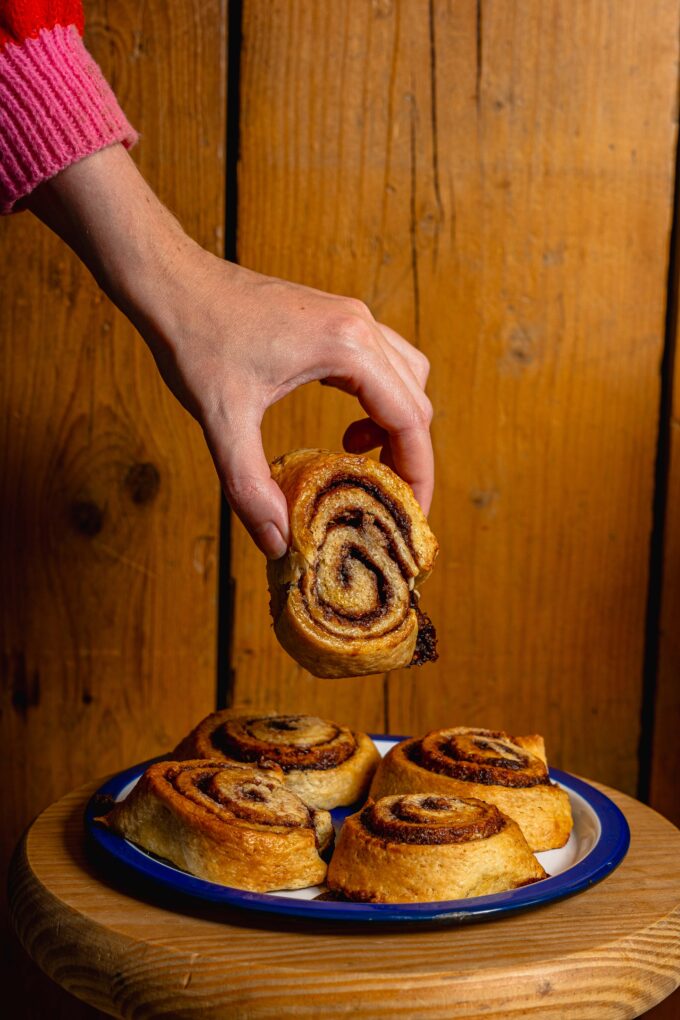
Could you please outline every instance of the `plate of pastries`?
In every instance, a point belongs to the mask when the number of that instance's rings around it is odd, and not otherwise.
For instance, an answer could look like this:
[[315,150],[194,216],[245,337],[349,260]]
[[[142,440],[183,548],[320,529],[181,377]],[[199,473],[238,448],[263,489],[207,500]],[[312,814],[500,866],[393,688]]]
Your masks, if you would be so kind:
[[[380,922],[475,920],[541,904],[582,890],[606,876],[625,856],[630,835],[624,816],[606,796],[580,779],[548,767],[543,737],[461,725],[453,719],[437,730],[409,738],[369,735],[331,720],[304,715],[251,713],[243,716],[226,709],[206,717],[163,759],[133,767],[105,783],[87,806],[86,822],[92,838],[108,856],[170,890],[228,906],[317,919]],[[436,629],[420,604],[420,589],[433,569],[439,546],[410,487],[387,466],[366,456],[310,449],[289,452],[271,463],[272,475],[286,497],[290,523],[288,554],[266,566],[273,628],[281,647],[309,673],[330,678],[370,675],[402,667],[420,667],[437,659]]]
[[331,720],[304,715],[254,713],[241,716],[228,709],[205,717],[165,758],[132,767],[107,781],[89,801],[85,824],[94,842],[110,858],[168,890],[235,908],[333,921],[402,922],[483,920],[578,893],[607,876],[624,859],[630,834],[624,816],[610,799],[587,782],[548,766],[544,741],[540,735],[519,736],[495,729],[450,725],[413,737],[369,735]]

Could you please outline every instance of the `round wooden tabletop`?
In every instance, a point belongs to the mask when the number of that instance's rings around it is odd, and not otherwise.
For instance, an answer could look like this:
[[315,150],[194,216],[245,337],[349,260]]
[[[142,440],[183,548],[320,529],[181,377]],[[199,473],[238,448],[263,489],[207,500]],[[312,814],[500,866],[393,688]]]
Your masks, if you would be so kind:
[[301,923],[288,918],[268,919],[200,905],[170,903],[168,896],[112,873],[105,863],[88,858],[81,816],[95,784],[71,793],[44,812],[31,827],[17,851],[9,878],[13,925],[23,946],[44,972],[73,995],[116,1017],[233,1018],[331,1017],[352,1014],[359,1017],[507,1018],[511,1016],[590,1019],[636,1017],[669,995],[680,984],[680,832],[660,815],[625,795],[603,788],[626,814],[633,834],[629,853],[620,867],[599,885],[566,900],[488,923],[404,931]]

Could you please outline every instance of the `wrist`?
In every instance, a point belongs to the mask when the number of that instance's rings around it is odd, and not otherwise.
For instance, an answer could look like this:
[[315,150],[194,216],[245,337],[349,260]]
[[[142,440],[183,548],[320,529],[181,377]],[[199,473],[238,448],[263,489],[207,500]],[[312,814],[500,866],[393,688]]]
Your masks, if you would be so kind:
[[188,269],[204,251],[182,229],[176,221],[163,215],[167,211],[162,208],[157,215],[149,215],[141,232],[130,238],[124,257],[109,263],[103,288],[115,303],[133,323],[147,341],[156,340],[165,343],[179,330],[181,313],[189,305],[191,298]]

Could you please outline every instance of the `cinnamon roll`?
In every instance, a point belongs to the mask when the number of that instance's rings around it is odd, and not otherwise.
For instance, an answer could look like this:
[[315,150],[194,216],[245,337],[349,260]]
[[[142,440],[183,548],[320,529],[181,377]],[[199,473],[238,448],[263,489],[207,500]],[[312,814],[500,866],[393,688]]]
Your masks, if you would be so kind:
[[550,780],[541,736],[513,737],[504,732],[462,727],[432,731],[420,739],[412,738],[394,746],[380,763],[371,786],[371,796],[376,797],[405,792],[423,792],[475,798],[494,804],[518,823],[533,852],[562,847],[568,840],[573,824],[568,794]]
[[379,753],[369,736],[362,732],[354,732],[331,721],[304,715],[269,715],[233,716],[229,709],[209,715],[178,745],[172,756],[178,759],[204,757],[244,764],[274,764],[282,770],[286,786],[313,807],[326,809],[352,804],[366,795],[372,776],[380,759]]
[[349,817],[343,825],[328,871],[327,884],[332,893],[348,899],[369,902],[423,902],[458,899],[504,891],[548,877],[531,852],[517,824],[493,805],[474,799],[428,793],[385,796],[377,801],[369,800],[362,811]]
[[267,565],[274,630],[283,648],[303,667],[318,677],[342,677],[364,675],[436,660],[436,635],[431,621],[418,608],[418,587],[431,571],[439,547],[409,486],[386,466],[367,457],[316,450],[299,450],[277,459],[272,466],[272,476],[286,495],[290,518],[291,544],[286,556]]
[[246,890],[264,892],[316,885],[324,880],[327,866],[320,855],[332,845],[333,831],[330,813],[307,807],[293,792],[285,787],[279,769],[258,770],[221,761],[198,760],[179,762],[160,762],[149,767],[126,799],[98,821],[125,838],[197,877]]

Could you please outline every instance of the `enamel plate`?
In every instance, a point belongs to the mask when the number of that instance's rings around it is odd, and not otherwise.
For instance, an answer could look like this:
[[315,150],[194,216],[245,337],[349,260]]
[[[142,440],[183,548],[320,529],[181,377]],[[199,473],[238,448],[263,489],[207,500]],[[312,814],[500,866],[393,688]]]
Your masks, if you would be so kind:
[[[459,922],[491,919],[512,911],[534,907],[583,891],[604,878],[620,863],[628,850],[630,835],[626,819],[618,807],[606,796],[587,783],[563,771],[550,769],[551,778],[568,792],[574,819],[574,828],[566,847],[536,855],[549,877],[545,880],[507,892],[460,900],[401,904],[373,904],[340,902],[317,899],[325,888],[315,887],[295,891],[265,894],[253,893],[196,878],[153,856],[94,822],[94,818],[102,812],[102,797],[118,801],[125,798],[150,762],[144,762],[120,773],[106,782],[90,800],[85,813],[86,830],[98,848],[120,865],[182,897],[187,896],[227,907],[301,917],[316,921],[387,922]],[[403,738],[380,736],[372,737],[382,755]],[[335,828],[339,829],[345,817],[357,809],[356,805],[332,811]]]

